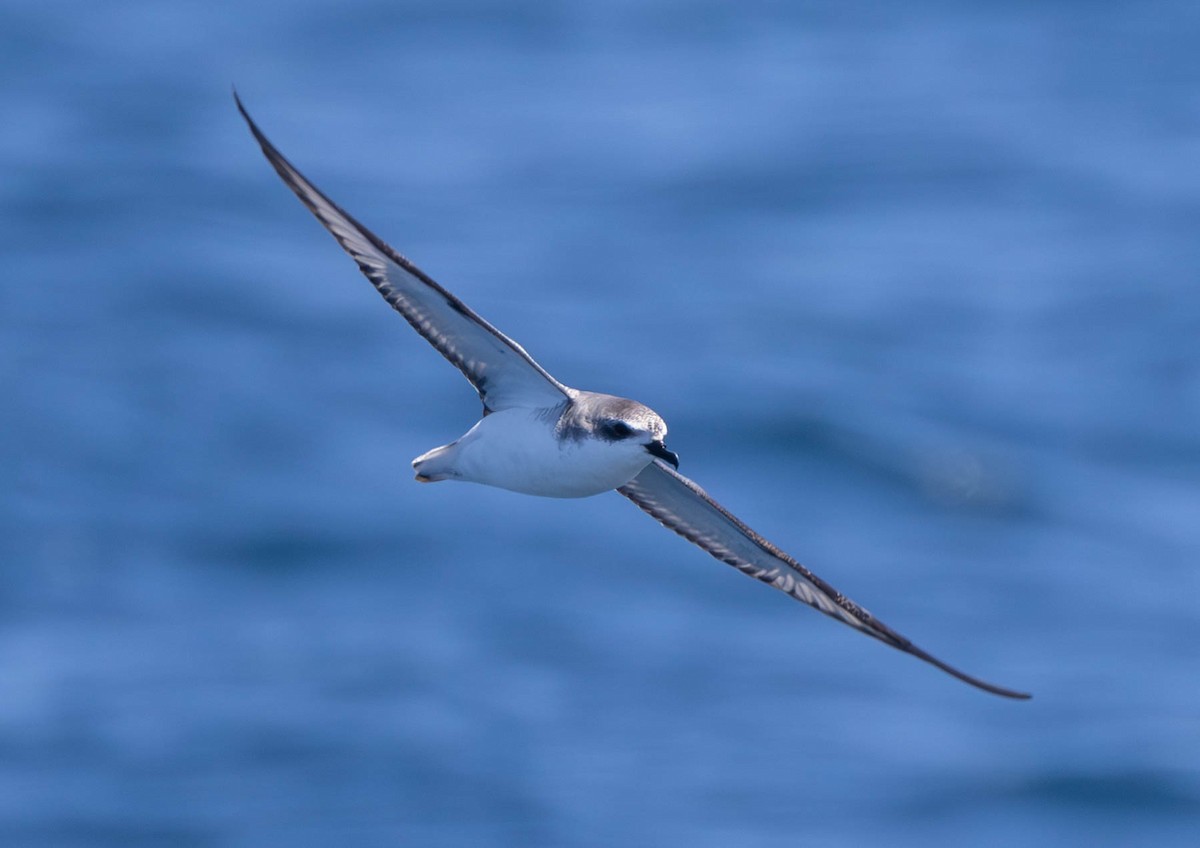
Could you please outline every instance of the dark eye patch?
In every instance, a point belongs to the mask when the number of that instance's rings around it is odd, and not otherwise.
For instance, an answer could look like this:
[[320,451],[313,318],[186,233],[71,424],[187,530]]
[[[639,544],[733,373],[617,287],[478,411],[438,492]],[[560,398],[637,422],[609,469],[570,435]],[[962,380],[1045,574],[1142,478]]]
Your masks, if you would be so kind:
[[629,437],[633,432],[629,425],[622,421],[609,421],[602,424],[600,428],[600,433],[602,437],[611,441],[619,440]]

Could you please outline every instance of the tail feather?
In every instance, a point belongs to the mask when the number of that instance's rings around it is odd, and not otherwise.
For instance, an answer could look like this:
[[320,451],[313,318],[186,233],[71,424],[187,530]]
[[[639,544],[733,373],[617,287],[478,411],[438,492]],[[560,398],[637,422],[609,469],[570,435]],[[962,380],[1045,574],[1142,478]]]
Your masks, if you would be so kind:
[[454,467],[456,441],[446,445],[435,448],[418,457],[412,461],[412,466],[415,472],[415,479],[421,483],[436,482],[451,479],[459,476]]

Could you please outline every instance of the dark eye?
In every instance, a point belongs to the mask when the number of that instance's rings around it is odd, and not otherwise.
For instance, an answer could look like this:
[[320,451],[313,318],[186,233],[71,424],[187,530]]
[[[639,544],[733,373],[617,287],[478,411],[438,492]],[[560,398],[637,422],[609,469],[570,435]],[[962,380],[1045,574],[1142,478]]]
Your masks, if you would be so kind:
[[602,434],[605,438],[612,440],[617,440],[629,437],[633,432],[629,425],[622,421],[608,421],[603,424],[601,428]]

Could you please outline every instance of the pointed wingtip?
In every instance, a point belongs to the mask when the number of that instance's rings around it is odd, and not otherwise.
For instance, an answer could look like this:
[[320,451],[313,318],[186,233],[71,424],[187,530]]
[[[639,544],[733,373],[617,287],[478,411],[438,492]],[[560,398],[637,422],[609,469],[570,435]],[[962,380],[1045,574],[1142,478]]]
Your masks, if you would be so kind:
[[999,696],[1015,700],[1031,700],[1033,694],[1010,689],[993,684],[967,674],[927,653],[923,650],[910,643],[906,646],[898,646],[901,650],[927,662],[956,678],[983,691]]
[[235,87],[232,92],[237,109],[267,158],[289,185],[291,185],[291,179],[285,174],[285,170],[296,171],[278,151],[261,130],[249,114],[242,101]]
[[1031,700],[1033,696],[1029,693],[1005,688],[963,675],[960,679],[984,691],[1002,697],[1014,700],[1024,701]]
[[231,92],[237,108],[238,110],[245,120],[252,123],[250,118],[240,97],[235,85],[231,85]]
[[932,660],[935,665],[955,677],[981,690],[998,696],[1016,700],[1031,700],[1033,694],[1010,689],[992,684],[964,673],[940,661]]

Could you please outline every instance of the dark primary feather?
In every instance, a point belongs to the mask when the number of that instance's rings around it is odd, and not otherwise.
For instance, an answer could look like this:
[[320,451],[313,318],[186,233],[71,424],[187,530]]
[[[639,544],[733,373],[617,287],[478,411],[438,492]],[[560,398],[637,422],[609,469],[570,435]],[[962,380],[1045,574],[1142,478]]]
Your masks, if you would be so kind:
[[996,686],[968,675],[935,658],[883,623],[752,530],[711,498],[703,489],[659,460],[655,460],[633,480],[617,490],[659,522],[700,547],[716,558],[844,623],[897,649],[915,656],[980,689],[1009,698],[1028,699],[1030,695]]
[[334,237],[389,304],[467,378],[478,391],[486,412],[515,407],[551,407],[569,399],[569,390],[553,378],[518,345],[471,310],[317,189],[277,150],[256,125],[235,93],[238,109],[275,171]]

